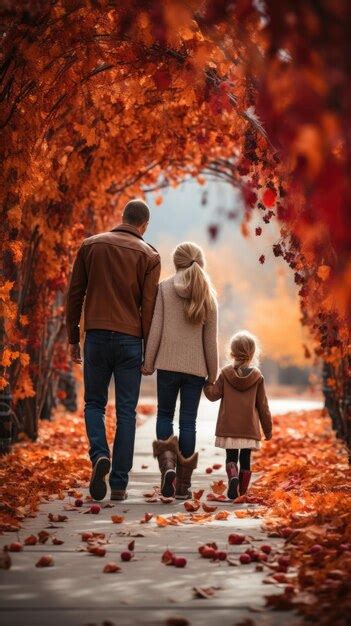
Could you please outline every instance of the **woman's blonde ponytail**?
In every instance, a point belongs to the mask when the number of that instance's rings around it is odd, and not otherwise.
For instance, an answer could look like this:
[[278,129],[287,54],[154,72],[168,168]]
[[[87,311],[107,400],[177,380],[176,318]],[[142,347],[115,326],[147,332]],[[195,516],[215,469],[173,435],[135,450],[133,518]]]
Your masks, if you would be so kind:
[[184,300],[184,307],[185,313],[189,321],[194,324],[204,324],[209,311],[216,306],[216,301],[215,292],[213,288],[209,277],[204,268],[205,263],[202,249],[197,245],[191,242],[184,242],[178,245],[173,255],[174,264],[177,270],[183,270],[184,288],[185,286],[188,295]]

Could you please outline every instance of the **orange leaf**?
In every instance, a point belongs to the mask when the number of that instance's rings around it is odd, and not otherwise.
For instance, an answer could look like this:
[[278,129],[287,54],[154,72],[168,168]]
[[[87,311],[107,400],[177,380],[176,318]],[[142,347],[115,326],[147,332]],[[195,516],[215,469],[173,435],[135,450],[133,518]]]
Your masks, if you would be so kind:
[[200,502],[196,501],[185,501],[184,504],[184,508],[189,512],[193,512],[197,511],[200,507]]
[[140,523],[147,523],[152,519],[153,515],[154,514],[149,513],[145,513],[144,516],[145,517],[140,520]]
[[223,480],[219,480],[221,481],[213,482],[211,485],[212,492],[218,495],[223,495],[226,489],[226,485]]
[[113,515],[112,514],[111,519],[114,524],[121,524],[124,520],[124,516],[118,515]]
[[215,518],[217,520],[227,520],[230,514],[228,511],[218,511],[220,512],[216,513]]
[[203,495],[204,491],[204,489],[202,489],[198,491],[197,492],[193,491],[193,496],[194,500],[200,500]]
[[115,573],[121,571],[121,568],[114,562],[110,562],[105,565],[103,569],[103,573]]
[[210,506],[205,503],[203,503],[202,506],[203,510],[207,513],[211,513],[215,511],[218,507],[216,506]]
[[227,500],[226,496],[224,495],[217,495],[213,493],[209,493],[208,495],[207,493],[207,500],[210,501],[214,501],[223,502]]
[[52,556],[50,555],[43,555],[36,563],[36,567],[47,567],[52,566],[54,565],[54,561]]

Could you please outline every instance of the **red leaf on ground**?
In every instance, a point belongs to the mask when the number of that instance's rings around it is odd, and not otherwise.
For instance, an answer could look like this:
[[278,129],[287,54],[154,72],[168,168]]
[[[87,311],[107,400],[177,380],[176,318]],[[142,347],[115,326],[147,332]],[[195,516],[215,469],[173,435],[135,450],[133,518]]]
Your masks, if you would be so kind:
[[24,543],[26,545],[36,545],[38,541],[38,540],[37,536],[32,534],[25,538]]
[[209,493],[208,495],[207,493],[207,500],[210,501],[214,501],[223,502],[227,500],[226,496],[224,495],[217,495],[213,493]]
[[203,503],[202,506],[203,510],[207,513],[211,513],[217,510],[218,507],[216,506],[210,506],[205,503]]
[[118,515],[113,515],[112,514],[111,519],[114,524],[121,524],[124,520],[124,516]]
[[68,520],[68,518],[66,515],[54,514],[50,513],[49,512],[48,517],[50,521],[55,523],[60,522],[64,522]]
[[193,494],[193,499],[198,501],[199,500],[200,500],[204,493],[204,489],[202,489],[198,491],[193,491],[192,496]]
[[162,554],[161,558],[161,562],[167,565],[171,565],[173,564],[174,554],[172,551],[168,550],[167,550]]
[[184,508],[189,512],[196,512],[200,507],[200,502],[196,501],[185,501],[184,504]]
[[195,598],[201,598],[208,599],[213,597],[217,595],[217,591],[222,588],[213,586],[211,587],[194,587],[193,589],[193,593]]
[[52,556],[50,555],[43,555],[37,562],[35,565],[37,567],[49,567],[54,565],[54,561]]
[[223,480],[218,481],[214,482],[211,485],[212,492],[216,494],[217,495],[221,495],[225,492],[227,487]]
[[103,569],[103,573],[113,573],[120,572],[121,570],[120,566],[119,566],[114,562],[110,562],[106,564]]

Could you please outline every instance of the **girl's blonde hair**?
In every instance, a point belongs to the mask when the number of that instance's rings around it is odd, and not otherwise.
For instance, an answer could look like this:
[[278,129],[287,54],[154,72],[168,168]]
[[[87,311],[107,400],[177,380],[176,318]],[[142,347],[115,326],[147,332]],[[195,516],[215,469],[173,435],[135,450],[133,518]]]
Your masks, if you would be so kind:
[[184,299],[184,307],[185,313],[189,321],[194,324],[204,324],[209,310],[214,309],[216,305],[216,295],[211,283],[210,278],[205,270],[205,261],[203,251],[197,244],[190,242],[183,242],[174,250],[173,257],[174,265],[177,270],[184,270],[184,286],[190,296]]
[[234,359],[234,366],[238,371],[240,375],[242,368],[248,367],[251,364],[258,367],[259,362],[260,348],[258,340],[254,335],[247,331],[243,330],[233,335],[230,341],[230,345],[231,355]]

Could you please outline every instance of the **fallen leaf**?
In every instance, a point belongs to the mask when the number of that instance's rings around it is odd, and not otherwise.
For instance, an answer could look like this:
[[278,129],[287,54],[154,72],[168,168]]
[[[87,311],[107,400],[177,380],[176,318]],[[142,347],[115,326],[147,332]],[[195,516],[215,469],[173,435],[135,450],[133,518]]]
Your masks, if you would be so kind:
[[222,479],[221,481],[213,482],[211,485],[212,492],[217,495],[223,495],[227,488],[227,486]]
[[124,516],[118,515],[113,515],[112,514],[111,519],[114,524],[121,524],[124,520]]
[[114,573],[119,572],[121,571],[121,567],[114,562],[110,562],[106,564],[103,569],[103,573]]
[[218,495],[210,492],[210,493],[207,494],[207,500],[210,501],[224,502],[228,500],[227,499],[225,495]]
[[217,591],[221,589],[220,587],[210,586],[212,587],[193,587],[193,594],[195,598],[200,598],[209,599],[214,597],[217,595]]
[[200,507],[200,502],[196,501],[190,501],[188,500],[183,503],[185,509],[189,512],[193,512],[197,511]]
[[43,530],[38,533],[38,537],[39,543],[44,544],[47,542],[51,535],[47,531]]
[[147,523],[153,518],[153,514],[151,513],[145,513],[144,516],[145,517],[140,520],[141,525],[142,524]]
[[168,550],[167,550],[162,554],[161,558],[161,562],[165,564],[166,565],[172,565],[173,563],[174,558],[174,554],[172,551]]
[[54,565],[54,561],[52,556],[50,555],[44,555],[40,557],[40,559],[36,562],[35,566],[40,568],[45,567],[49,567]]
[[37,536],[32,534],[33,535],[30,535],[24,539],[24,545],[36,545],[38,541],[38,537]]
[[49,513],[48,516],[49,520],[52,522],[64,522],[68,520],[68,518],[66,515],[56,514]]
[[198,491],[193,491],[192,494],[194,500],[199,501],[203,495],[204,493],[204,489],[202,489]]
[[207,513],[211,513],[217,510],[218,507],[216,506],[210,506],[205,503],[203,503],[202,506],[203,510]]
[[55,537],[52,537],[52,543],[55,545],[61,545],[65,542],[64,541],[59,539]]
[[230,514],[228,511],[223,511],[223,510],[216,513],[215,518],[217,520],[227,520]]

